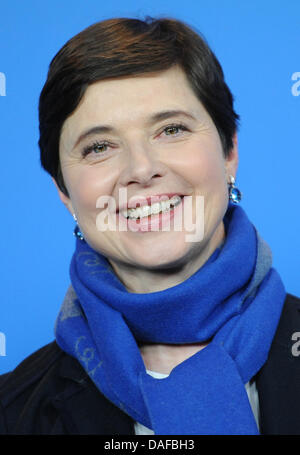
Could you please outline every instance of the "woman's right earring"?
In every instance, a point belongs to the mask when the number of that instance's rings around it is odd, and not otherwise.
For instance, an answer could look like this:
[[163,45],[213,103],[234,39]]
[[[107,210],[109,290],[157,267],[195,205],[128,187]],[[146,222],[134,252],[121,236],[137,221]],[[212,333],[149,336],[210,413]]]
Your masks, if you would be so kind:
[[[84,240],[84,238],[79,228],[78,223],[75,227],[74,232],[73,230],[73,235],[81,240]],[[73,217],[76,223],[77,223],[77,218],[75,214],[76,213],[73,213]]]
[[230,181],[228,185],[229,196],[229,200],[236,204],[240,203],[240,202],[242,198],[242,194],[240,190],[235,186],[235,180],[233,176],[231,175],[229,176],[230,180]]

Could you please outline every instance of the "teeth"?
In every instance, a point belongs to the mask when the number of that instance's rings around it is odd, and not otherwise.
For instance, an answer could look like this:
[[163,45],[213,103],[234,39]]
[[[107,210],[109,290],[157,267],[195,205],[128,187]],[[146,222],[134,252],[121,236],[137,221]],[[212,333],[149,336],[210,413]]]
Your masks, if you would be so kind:
[[162,207],[160,202],[156,203],[155,203],[151,205],[151,212],[154,214],[158,214],[160,211]]
[[139,208],[138,212],[141,213],[141,216],[147,216],[151,214],[151,207],[147,205],[148,206],[144,206],[140,208]]
[[161,212],[161,211],[165,212],[170,210],[171,206],[174,207],[181,203],[181,197],[176,195],[171,198],[171,199],[155,203],[150,206],[148,205],[136,208],[137,209],[128,209],[121,212],[123,216],[127,218],[134,219],[140,218],[148,216],[152,214],[157,214]]

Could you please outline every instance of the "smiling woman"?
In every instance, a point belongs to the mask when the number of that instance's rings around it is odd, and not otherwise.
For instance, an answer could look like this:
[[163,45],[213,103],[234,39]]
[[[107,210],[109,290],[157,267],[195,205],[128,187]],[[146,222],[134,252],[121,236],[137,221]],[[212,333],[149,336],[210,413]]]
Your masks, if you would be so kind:
[[[237,158],[236,142],[227,158],[223,154],[221,142],[214,123],[192,90],[182,69],[176,65],[168,70],[135,78],[110,79],[94,83],[88,87],[77,109],[64,123],[60,138],[60,163],[65,186],[69,196],[59,189],[60,197],[71,213],[75,214],[82,234],[92,248],[104,254],[123,283],[133,292],[152,292],[169,288],[183,281],[194,273],[209,257],[224,238],[223,218],[228,205],[227,184],[228,176],[236,174]],[[111,195],[118,202],[120,189],[127,189],[128,200],[141,204],[151,198],[151,204],[160,203],[159,198],[173,194],[191,197],[196,205],[198,195],[204,197],[206,210],[204,219],[205,235],[202,242],[185,242],[186,233],[183,225],[181,230],[152,230],[151,226],[158,217],[151,216],[151,206],[147,204],[149,213],[144,223],[128,223],[128,227],[137,224],[141,229],[128,229],[116,232],[111,230],[99,233],[96,221],[99,210],[95,201],[102,195]],[[137,270],[133,276],[129,270]],[[147,231],[148,235],[138,235]],[[192,213],[196,214],[195,206]]]
[[[239,205],[241,194],[235,184],[238,163],[237,116],[233,107],[233,97],[225,81],[221,66],[203,38],[183,22],[173,19],[138,19],[116,18],[93,24],[66,43],[51,62],[39,105],[41,164],[51,176],[61,200],[77,223],[74,231],[76,243],[70,269],[71,283],[55,324],[55,340],[28,358],[12,372],[0,377],[0,433],[68,434],[167,434],[171,435],[299,433],[299,396],[285,391],[286,379],[293,377],[295,367],[290,352],[290,337],[300,301],[286,292],[280,277],[272,265],[271,251]],[[292,420],[286,409],[295,409],[298,418]],[[103,226],[105,217],[119,222]],[[284,379],[280,373],[286,367]]]

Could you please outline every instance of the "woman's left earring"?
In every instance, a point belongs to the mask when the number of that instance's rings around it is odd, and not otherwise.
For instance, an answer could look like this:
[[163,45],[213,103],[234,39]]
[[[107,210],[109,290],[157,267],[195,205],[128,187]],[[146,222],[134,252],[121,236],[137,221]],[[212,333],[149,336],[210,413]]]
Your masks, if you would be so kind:
[[[84,238],[79,228],[78,223],[75,227],[74,232],[73,230],[73,235],[81,240],[84,240]],[[77,218],[75,214],[76,213],[73,213],[73,217],[76,223],[77,223]]]
[[230,181],[228,185],[229,196],[229,200],[236,204],[240,203],[240,202],[242,198],[242,194],[240,190],[235,186],[235,180],[233,176],[231,175],[229,176],[230,180]]

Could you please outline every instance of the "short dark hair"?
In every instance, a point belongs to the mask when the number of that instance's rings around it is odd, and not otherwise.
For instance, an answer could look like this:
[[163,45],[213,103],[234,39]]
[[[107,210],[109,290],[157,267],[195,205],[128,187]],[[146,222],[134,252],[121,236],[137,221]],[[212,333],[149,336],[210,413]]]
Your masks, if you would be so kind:
[[154,18],[147,16],[144,21],[132,18],[114,18],[98,22],[83,30],[68,41],[53,58],[50,64],[46,82],[41,92],[39,102],[39,129],[40,133],[39,144],[41,165],[55,180],[63,193],[69,196],[63,180],[59,156],[59,143],[61,131],[64,122],[75,110],[89,85],[97,81],[124,76],[137,75],[166,70],[177,64],[183,69],[194,92],[211,117],[218,131],[222,145],[224,156],[228,156],[233,145],[233,137],[238,127],[239,116],[235,112],[233,106],[233,96],[226,83],[221,65],[201,34],[183,22],[172,18]]

